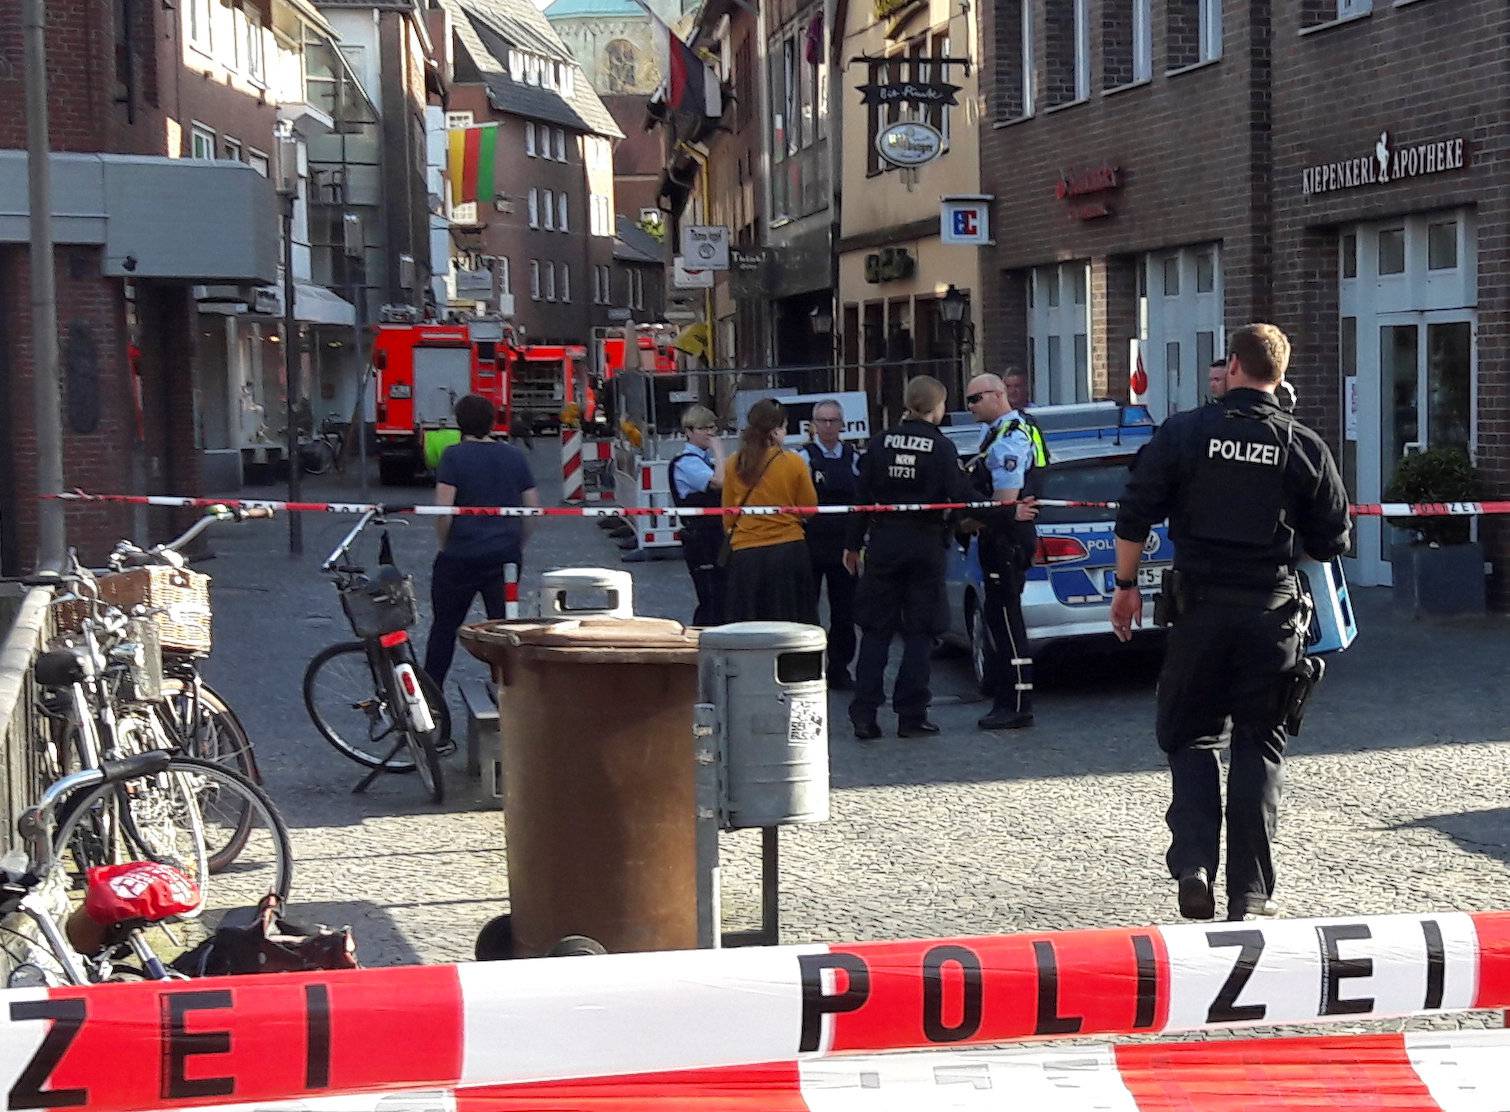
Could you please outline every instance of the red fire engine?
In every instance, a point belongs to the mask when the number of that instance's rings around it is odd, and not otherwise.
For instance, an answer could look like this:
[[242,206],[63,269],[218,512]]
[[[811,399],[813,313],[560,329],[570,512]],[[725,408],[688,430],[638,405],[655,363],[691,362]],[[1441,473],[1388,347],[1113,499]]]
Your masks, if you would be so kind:
[[586,349],[579,345],[516,345],[511,326],[493,319],[463,323],[418,323],[407,321],[380,324],[373,342],[372,363],[375,374],[375,431],[377,435],[380,479],[386,485],[408,482],[421,472],[433,470],[444,447],[459,440],[453,414],[456,401],[469,392],[489,398],[498,409],[497,432],[506,433],[520,420],[534,429],[554,423],[566,402],[583,398]]

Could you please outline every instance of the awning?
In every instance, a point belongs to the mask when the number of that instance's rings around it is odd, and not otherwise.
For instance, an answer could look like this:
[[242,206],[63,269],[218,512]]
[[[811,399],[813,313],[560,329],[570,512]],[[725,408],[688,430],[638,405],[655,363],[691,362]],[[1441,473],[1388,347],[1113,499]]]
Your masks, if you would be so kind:
[[[295,280],[295,319],[302,323],[352,327],[355,322],[355,313],[352,304],[324,287],[307,282]],[[242,300],[235,311],[280,319],[283,313],[282,285],[260,287],[249,292],[250,296]],[[222,287],[205,287],[200,298],[200,311],[227,312],[222,306],[228,303],[221,293]]]

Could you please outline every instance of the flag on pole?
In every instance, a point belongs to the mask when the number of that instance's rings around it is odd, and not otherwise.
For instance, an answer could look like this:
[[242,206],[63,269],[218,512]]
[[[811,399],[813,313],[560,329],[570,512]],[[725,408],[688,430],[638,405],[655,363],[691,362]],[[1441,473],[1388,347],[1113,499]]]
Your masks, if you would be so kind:
[[471,127],[448,129],[448,164],[452,204],[457,205],[475,201],[486,204],[495,200],[495,161],[498,124],[489,124]]

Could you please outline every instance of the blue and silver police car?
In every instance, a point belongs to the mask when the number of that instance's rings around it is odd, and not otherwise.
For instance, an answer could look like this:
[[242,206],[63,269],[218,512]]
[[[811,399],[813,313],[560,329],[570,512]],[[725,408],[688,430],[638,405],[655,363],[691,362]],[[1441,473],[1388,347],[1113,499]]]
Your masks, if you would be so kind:
[[[1025,624],[1035,650],[1049,643],[1079,638],[1112,637],[1109,609],[1115,571],[1114,509],[1045,507],[1038,517],[1038,551],[1028,575],[1022,601]],[[1123,493],[1136,451],[1151,438],[1155,427],[1145,408],[1106,402],[1035,408],[1030,411],[1043,432],[1051,460],[1043,481],[1042,498],[1072,501],[1116,501]],[[976,538],[963,545],[953,544],[945,580],[950,602],[950,629],[945,639],[969,649],[977,682],[983,682],[994,650],[982,614],[984,591]],[[1172,565],[1173,549],[1165,525],[1158,525],[1146,543],[1137,581],[1145,599],[1142,637],[1153,635],[1151,596],[1157,591],[1162,571]],[[985,425],[952,423],[943,429],[966,460],[979,448]]]

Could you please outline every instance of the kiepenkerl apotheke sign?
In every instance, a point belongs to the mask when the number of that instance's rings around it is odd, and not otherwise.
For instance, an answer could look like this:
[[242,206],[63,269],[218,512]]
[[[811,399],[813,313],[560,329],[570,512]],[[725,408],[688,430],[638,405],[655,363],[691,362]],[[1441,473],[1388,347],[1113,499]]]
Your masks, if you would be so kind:
[[1387,184],[1411,178],[1462,169],[1467,163],[1466,140],[1461,138],[1430,141],[1403,146],[1392,145],[1387,131],[1380,133],[1372,155],[1308,166],[1302,172],[1302,194],[1307,196],[1360,187]]

